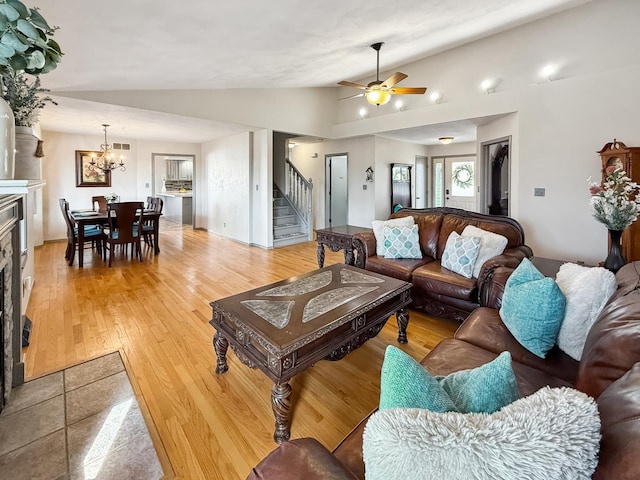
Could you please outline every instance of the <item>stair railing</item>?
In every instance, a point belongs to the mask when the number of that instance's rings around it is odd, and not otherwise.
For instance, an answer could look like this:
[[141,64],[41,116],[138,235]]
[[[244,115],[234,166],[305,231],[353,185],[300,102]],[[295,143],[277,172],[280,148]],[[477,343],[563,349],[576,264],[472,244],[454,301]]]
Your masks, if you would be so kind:
[[313,185],[311,177],[307,180],[293,164],[287,158],[285,161],[285,195],[289,200],[304,224],[309,240],[313,240],[313,206],[312,202],[313,196]]

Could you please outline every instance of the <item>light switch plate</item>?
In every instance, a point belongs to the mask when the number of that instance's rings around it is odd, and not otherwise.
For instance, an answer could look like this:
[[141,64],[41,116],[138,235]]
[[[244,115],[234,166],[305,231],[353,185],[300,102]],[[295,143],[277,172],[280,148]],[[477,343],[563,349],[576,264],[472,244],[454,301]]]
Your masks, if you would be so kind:
[[365,184],[363,184],[363,190],[367,190],[367,185]]
[[534,196],[538,196],[542,197],[545,196],[545,188],[536,187],[535,189],[534,187]]

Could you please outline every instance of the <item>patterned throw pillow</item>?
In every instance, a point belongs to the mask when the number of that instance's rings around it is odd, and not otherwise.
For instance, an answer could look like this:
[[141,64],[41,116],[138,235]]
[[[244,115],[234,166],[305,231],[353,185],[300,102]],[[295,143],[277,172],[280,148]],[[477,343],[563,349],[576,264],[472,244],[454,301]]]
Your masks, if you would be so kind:
[[410,227],[384,227],[383,231],[385,251],[384,258],[397,258],[418,259],[422,258],[419,242],[418,225],[414,225]]
[[384,238],[383,229],[387,227],[412,226],[415,222],[413,216],[409,215],[410,216],[401,217],[383,221],[376,220],[372,221],[372,227],[374,235],[376,239],[376,255],[382,257],[385,255]]
[[476,237],[461,237],[457,232],[453,231],[448,238],[445,247],[441,261],[441,266],[467,278],[472,278],[474,265],[480,248],[480,239]]

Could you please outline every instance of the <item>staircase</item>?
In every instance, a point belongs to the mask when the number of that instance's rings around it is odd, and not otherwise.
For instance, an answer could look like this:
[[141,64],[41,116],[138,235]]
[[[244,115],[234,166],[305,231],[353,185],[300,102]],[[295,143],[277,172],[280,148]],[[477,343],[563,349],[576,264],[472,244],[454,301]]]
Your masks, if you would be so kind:
[[273,199],[273,244],[274,248],[285,246],[308,241],[308,236],[302,225],[300,217],[295,211],[290,202],[274,184]]
[[309,241],[313,239],[312,220],[312,195],[313,183],[303,177],[300,172],[286,159],[286,176],[285,195],[274,183],[273,196],[273,248]]

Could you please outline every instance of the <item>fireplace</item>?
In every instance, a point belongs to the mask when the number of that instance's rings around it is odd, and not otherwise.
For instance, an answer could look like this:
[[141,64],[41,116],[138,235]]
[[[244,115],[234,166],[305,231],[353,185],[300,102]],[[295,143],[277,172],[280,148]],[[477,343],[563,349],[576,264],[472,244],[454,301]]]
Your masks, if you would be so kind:
[[0,411],[10,398],[11,388],[24,382],[24,366],[21,356],[21,334],[20,281],[21,262],[18,223],[22,216],[22,195],[0,195],[0,325],[1,344],[3,349],[0,361],[1,388]]

